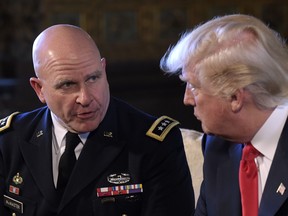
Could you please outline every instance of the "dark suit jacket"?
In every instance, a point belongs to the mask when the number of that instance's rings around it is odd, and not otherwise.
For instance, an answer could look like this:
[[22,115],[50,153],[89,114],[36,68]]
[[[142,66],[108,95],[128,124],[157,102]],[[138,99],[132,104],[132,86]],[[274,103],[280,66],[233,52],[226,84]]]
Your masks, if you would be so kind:
[[[171,215],[191,216],[194,211],[194,200],[192,184],[189,170],[186,159],[180,131],[177,127],[173,128],[162,142],[147,136],[146,133],[156,119],[139,111],[122,102],[112,98],[109,107],[106,117],[97,129],[90,133],[74,169],[62,199],[58,199],[52,178],[51,127],[51,118],[49,109],[45,107],[28,113],[19,114],[14,117],[9,128],[0,133],[0,216],[6,216],[14,212],[18,215],[35,216],[51,216],[55,215],[70,216],[76,215],[81,216],[118,216],[122,215],[135,216],[167,216]],[[108,176],[121,173],[128,174],[130,181],[121,185],[143,184],[143,192],[141,193],[102,197],[97,196],[97,188],[117,186],[107,180]]]
[[[195,215],[200,216],[206,215],[213,216],[241,216],[241,201],[238,178],[238,174],[243,145],[229,142],[217,137],[204,135],[202,144],[204,155],[204,179],[201,186],[201,190],[199,199],[197,203],[196,211]],[[258,216],[284,216],[288,215],[288,148],[288,121],[287,121],[279,141],[263,193],[259,209]],[[282,182],[284,191],[283,195],[277,190]]]

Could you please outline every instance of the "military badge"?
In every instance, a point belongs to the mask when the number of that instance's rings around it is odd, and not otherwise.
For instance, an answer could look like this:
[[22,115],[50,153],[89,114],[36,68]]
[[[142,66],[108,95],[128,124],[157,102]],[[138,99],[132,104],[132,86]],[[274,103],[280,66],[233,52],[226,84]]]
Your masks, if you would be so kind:
[[4,118],[0,120],[0,132],[5,130],[10,127],[11,123],[13,117],[19,113],[20,112],[15,112],[11,114],[11,115]]
[[97,188],[97,197],[103,197],[112,196],[123,195],[130,194],[141,193],[143,192],[143,188],[142,184],[132,184],[130,185],[123,185],[108,187]]
[[149,129],[146,134],[146,135],[151,137],[157,140],[162,141],[163,141],[171,129],[175,126],[179,124],[179,122],[167,116],[163,116],[159,118],[158,118]]
[[23,207],[24,209],[23,203],[8,196],[4,195],[4,205],[9,208],[13,210],[21,213],[22,215],[23,213]]
[[113,138],[113,133],[109,131],[105,131],[103,135],[106,137]]
[[23,179],[19,174],[18,172],[13,178],[13,182],[17,185],[22,184],[23,183]]
[[130,174],[125,173],[122,173],[118,174],[110,174],[107,178],[108,182],[112,183],[113,184],[124,184],[130,181]]
[[42,130],[38,131],[36,134],[37,139],[38,138],[44,134]]
[[19,188],[12,185],[10,185],[9,188],[9,192],[15,194],[15,195],[19,195],[20,193],[20,189]]

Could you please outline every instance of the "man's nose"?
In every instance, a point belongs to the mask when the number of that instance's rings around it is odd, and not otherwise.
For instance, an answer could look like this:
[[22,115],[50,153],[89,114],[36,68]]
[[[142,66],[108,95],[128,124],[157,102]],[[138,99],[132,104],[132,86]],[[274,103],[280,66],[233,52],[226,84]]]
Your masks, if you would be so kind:
[[189,106],[194,106],[196,105],[195,100],[194,94],[192,93],[191,89],[190,89],[187,87],[186,87],[183,100],[184,105]]
[[88,88],[84,86],[84,87],[81,88],[79,92],[79,94],[77,98],[76,102],[82,105],[83,106],[87,106],[91,103],[92,99],[91,94]]

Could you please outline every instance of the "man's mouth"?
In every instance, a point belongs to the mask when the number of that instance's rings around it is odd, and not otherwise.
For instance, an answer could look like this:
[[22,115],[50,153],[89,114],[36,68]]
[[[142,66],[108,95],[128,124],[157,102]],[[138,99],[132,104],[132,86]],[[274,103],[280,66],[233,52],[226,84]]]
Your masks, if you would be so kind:
[[89,119],[95,116],[97,113],[96,111],[89,111],[91,112],[86,112],[78,113],[77,116],[78,118],[83,119]]

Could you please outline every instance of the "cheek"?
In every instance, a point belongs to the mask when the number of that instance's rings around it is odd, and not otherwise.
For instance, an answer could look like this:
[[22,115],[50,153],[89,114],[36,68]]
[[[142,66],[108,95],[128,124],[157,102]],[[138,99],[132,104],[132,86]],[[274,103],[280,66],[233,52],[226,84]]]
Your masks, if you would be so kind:
[[209,103],[210,104],[209,100],[206,99],[208,98],[204,98],[206,97],[200,94],[198,95],[193,97],[193,98],[195,105],[196,108],[200,110],[198,111],[205,110],[206,110],[210,108],[210,107]]
[[227,110],[227,106],[224,104],[219,103],[215,103],[213,104],[206,104],[207,107],[206,112],[206,122],[208,122],[211,124],[209,125],[213,125],[216,127],[222,127],[229,115],[229,110]]
[[73,106],[75,100],[71,98],[74,98],[72,97],[67,95],[51,94],[47,97],[46,98],[46,103],[48,106],[52,111],[54,113],[58,116],[63,118],[63,116],[65,116],[69,113],[67,113]]
[[220,99],[215,98],[199,97],[196,100],[196,108],[200,114],[201,113],[203,116],[201,117],[203,117],[210,121],[213,121],[213,119],[217,119],[225,117],[228,111],[228,107],[226,103]]
[[103,82],[100,84],[96,85],[92,88],[90,92],[93,96],[95,100],[99,100],[100,101],[105,102],[105,101],[110,94],[109,90],[109,86],[107,82]]

